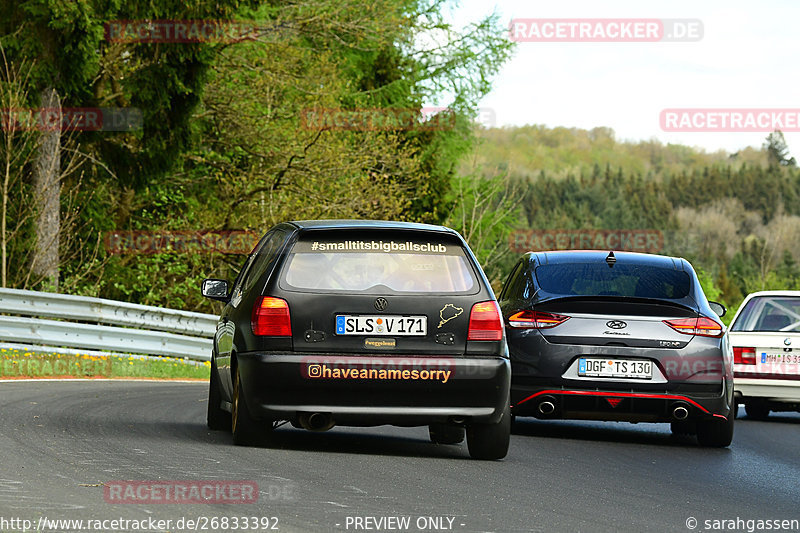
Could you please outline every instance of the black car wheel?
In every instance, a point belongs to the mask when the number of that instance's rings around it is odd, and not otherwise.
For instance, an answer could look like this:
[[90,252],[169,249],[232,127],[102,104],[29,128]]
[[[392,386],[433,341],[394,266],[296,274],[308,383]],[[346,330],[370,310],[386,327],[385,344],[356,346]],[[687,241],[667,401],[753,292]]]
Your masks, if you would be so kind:
[[770,410],[765,403],[757,400],[748,400],[745,404],[745,411],[749,418],[752,418],[758,420],[763,420],[767,419],[770,413]]
[[207,424],[210,430],[226,430],[231,428],[231,414],[225,411],[220,407],[221,401],[220,382],[218,372],[214,363],[212,360],[210,371],[207,418]]
[[472,424],[467,427],[466,432],[466,437],[469,453],[472,458],[486,460],[495,460],[504,458],[507,454],[510,442],[511,416],[509,402],[506,402],[506,406],[499,422],[495,424]]
[[238,370],[235,375],[233,387],[232,418],[231,429],[232,427],[233,440],[236,445],[252,445],[263,444],[269,434],[272,430],[272,426],[271,422],[257,422],[251,416],[243,395],[240,376]]
[[441,444],[459,444],[463,442],[465,438],[465,430],[463,427],[444,424],[431,424],[429,427],[430,440],[434,443]]
[[700,445],[708,447],[725,447],[730,445],[732,441],[734,429],[734,419],[732,411],[726,420],[718,417],[709,420],[697,421],[697,438]]

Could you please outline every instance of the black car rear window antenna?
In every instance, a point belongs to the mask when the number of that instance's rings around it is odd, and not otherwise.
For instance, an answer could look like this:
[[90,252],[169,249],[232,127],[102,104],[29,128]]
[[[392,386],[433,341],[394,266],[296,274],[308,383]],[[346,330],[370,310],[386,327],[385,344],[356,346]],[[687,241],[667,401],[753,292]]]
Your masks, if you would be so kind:
[[609,267],[609,268],[613,268],[614,264],[616,263],[616,259],[613,251],[610,251],[608,255],[605,259]]

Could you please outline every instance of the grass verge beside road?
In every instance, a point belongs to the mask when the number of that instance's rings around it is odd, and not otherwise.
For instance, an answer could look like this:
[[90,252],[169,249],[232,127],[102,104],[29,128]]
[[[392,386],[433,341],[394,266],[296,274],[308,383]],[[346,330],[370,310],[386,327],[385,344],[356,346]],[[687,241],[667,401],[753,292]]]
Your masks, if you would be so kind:
[[40,353],[14,349],[0,349],[0,379],[39,378],[145,378],[172,379],[208,379],[210,364],[206,362],[200,362],[168,357],[145,357],[129,355],[101,355],[79,354]]

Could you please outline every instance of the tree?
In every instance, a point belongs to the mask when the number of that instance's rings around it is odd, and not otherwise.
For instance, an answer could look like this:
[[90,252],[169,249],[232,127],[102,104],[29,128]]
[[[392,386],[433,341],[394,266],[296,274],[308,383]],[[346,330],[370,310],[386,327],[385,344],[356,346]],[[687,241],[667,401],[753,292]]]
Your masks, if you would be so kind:
[[[23,0],[0,3],[0,42],[11,65],[33,60],[26,105],[33,108],[51,107],[97,107],[110,104],[139,109],[143,115],[143,132],[122,135],[86,134],[76,149],[88,155],[81,161],[99,182],[118,180],[124,187],[140,188],[159,178],[173,166],[176,155],[190,146],[189,118],[200,98],[207,68],[214,56],[214,48],[208,43],[185,44],[118,44],[104,41],[104,23],[115,20],[228,18],[243,3],[238,0],[223,0],[209,4],[186,5],[168,0],[144,3],[115,1],[100,3],[90,0],[63,2],[56,0]],[[61,152],[63,141],[57,128],[46,133],[39,144],[34,183],[39,214],[34,231],[37,237],[35,252],[28,266],[44,275],[52,289],[58,285],[61,224],[59,214],[60,184],[54,177],[63,175]]]
[[37,152],[33,174],[33,194],[36,216],[35,224],[36,230],[35,246],[30,268],[35,276],[43,278],[45,289],[57,292],[59,280],[59,239],[61,227],[60,207],[61,185],[60,177],[61,171],[61,129],[62,115],[60,101],[57,91],[51,87],[47,87],[41,92],[40,109],[46,110],[56,118],[56,127],[48,128],[42,133]]
[[[260,21],[254,40],[214,45],[197,106],[189,118],[190,149],[166,151],[175,165],[153,178],[134,161],[133,173],[149,176],[138,184],[122,175],[116,180],[107,179],[99,172],[91,177],[95,196],[83,212],[95,230],[251,229],[258,233],[277,221],[302,218],[373,218],[442,222],[453,207],[452,188],[458,162],[471,147],[475,126],[470,119],[491,79],[511,52],[498,17],[487,17],[460,35],[442,21],[443,0],[380,0],[366,4],[359,0],[297,0],[238,10],[237,18]],[[211,256],[158,254],[152,256],[110,257],[101,279],[86,280],[108,297],[204,310],[209,306],[190,285],[208,275],[230,277],[240,265],[240,257],[215,254]],[[116,80],[127,98],[132,80],[147,62],[138,51],[143,45],[108,45],[105,90]],[[92,144],[93,156],[125,174],[124,154],[143,152],[143,134],[114,136]],[[329,112],[353,116],[368,112],[377,123],[365,127],[330,124],[315,118]],[[433,115],[422,108],[430,101],[445,109]],[[126,55],[137,58],[134,62],[114,59]]]
[[[475,113],[478,101],[489,89],[489,81],[509,55],[510,47],[495,16],[489,16],[459,35],[441,19],[443,1],[381,0],[366,7],[360,0],[288,1],[280,9],[262,8],[253,16],[285,30],[279,37],[228,46],[215,65],[200,120],[208,148],[193,155],[191,164],[211,167],[233,187],[233,213],[224,220],[226,228],[236,220],[248,226],[252,203],[268,195],[271,222],[285,217],[284,213],[326,216],[386,217],[441,223],[449,209],[446,200],[458,161],[472,144],[474,127],[468,118]],[[371,113],[389,120],[398,111],[410,117],[401,127],[369,127],[309,126],[307,117],[327,113]],[[445,97],[450,99],[438,117],[427,121],[422,112],[422,102]],[[437,37],[422,50],[420,34]]]
[[457,230],[464,236],[482,266],[494,288],[499,291],[508,269],[517,258],[510,255],[509,237],[521,217],[519,206],[524,197],[519,183],[514,183],[506,176],[483,177],[477,174],[456,178],[453,193],[455,199],[454,206],[445,222],[447,226]]
[[790,157],[789,153],[789,149],[782,132],[778,130],[769,134],[763,146],[767,153],[770,166],[796,167],[796,161],[794,157]]
[[[0,119],[0,163],[2,163],[2,211],[0,217],[0,286],[7,287],[9,282],[8,275],[8,264],[11,240],[24,227],[31,212],[25,209],[19,200],[23,194],[15,194],[22,187],[21,176],[25,167],[29,164],[38,141],[38,130],[17,123],[16,118],[11,110],[24,108],[28,99],[30,64],[13,65],[8,62],[3,49],[0,46],[0,56],[2,60],[0,67]],[[9,228],[9,218],[12,222]]]

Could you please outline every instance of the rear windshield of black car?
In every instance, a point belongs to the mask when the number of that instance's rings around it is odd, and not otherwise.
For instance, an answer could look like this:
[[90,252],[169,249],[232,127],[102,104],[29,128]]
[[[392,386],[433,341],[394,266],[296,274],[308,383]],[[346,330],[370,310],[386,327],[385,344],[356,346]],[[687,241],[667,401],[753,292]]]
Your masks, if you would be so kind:
[[689,296],[691,285],[690,276],[685,272],[651,266],[618,264],[611,268],[603,261],[602,263],[581,263],[544,265],[536,268],[535,274],[541,290],[551,294],[566,296],[617,296],[669,300],[679,300]]
[[385,292],[405,293],[468,294],[478,290],[478,282],[466,254],[460,245],[422,238],[392,237],[383,237],[300,240],[293,246],[283,271],[282,282],[285,288],[308,291]]

